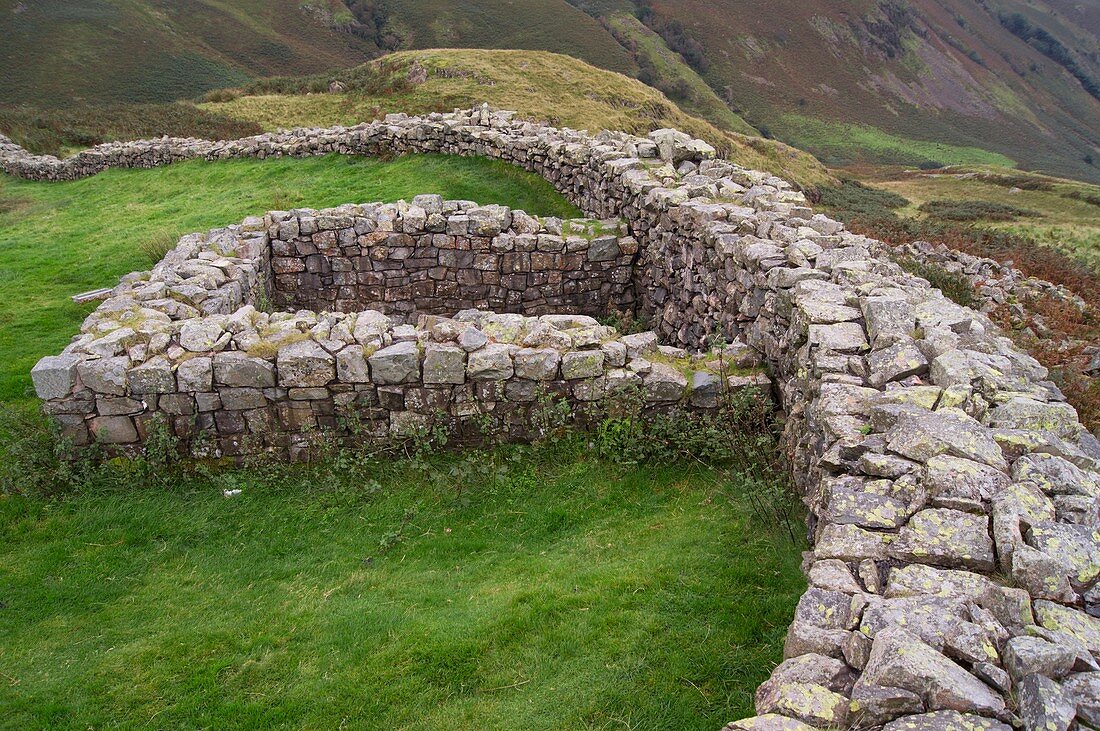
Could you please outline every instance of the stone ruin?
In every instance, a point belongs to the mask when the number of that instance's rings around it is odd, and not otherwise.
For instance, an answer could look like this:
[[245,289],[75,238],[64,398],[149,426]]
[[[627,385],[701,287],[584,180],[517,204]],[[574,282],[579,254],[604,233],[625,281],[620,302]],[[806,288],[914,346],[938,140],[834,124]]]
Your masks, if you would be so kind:
[[[61,355],[44,358],[32,372],[46,409],[76,439],[107,433],[137,442],[150,414],[168,415],[178,433],[203,420],[227,455],[256,435],[283,434],[289,449],[300,424],[333,427],[336,408],[365,400],[376,428],[399,433],[440,409],[457,419],[469,409],[496,412],[522,437],[525,400],[546,386],[581,407],[629,382],[641,384],[651,405],[711,408],[710,395],[729,378],[706,352],[716,333],[732,344],[729,356],[766,365],[786,418],[782,443],[808,512],[812,545],[803,565],[810,586],[798,604],[784,647],[784,660],[756,693],[757,716],[728,724],[729,731],[799,731],[813,727],[917,731],[1100,728],[1100,447],[1037,361],[1015,348],[983,314],[955,304],[891,261],[889,248],[813,211],[787,182],[716,158],[709,145],[669,129],[640,137],[557,129],[483,108],[419,117],[399,115],[349,128],[296,130],[225,142],[170,139],[105,145],[64,160],[36,157],[0,138],[0,168],[11,175],[52,180],[79,178],[112,167],[150,167],[182,159],[433,152],[501,158],[541,175],[600,224],[572,242],[564,224],[500,209],[424,198],[405,204],[275,213],[183,240],[153,271],[126,277]],[[605,311],[629,303],[655,328],[653,334],[621,336],[574,310]],[[259,301],[342,311],[262,312]],[[461,312],[435,312],[438,301]]]

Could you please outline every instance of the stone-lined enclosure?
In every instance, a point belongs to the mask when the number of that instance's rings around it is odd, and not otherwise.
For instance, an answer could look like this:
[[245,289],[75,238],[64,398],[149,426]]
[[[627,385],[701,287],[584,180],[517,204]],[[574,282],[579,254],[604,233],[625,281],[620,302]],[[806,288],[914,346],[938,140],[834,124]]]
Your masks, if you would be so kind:
[[[1100,718],[1100,449],[1039,364],[1000,335],[985,316],[959,306],[888,261],[886,247],[808,209],[801,195],[775,177],[714,159],[708,146],[668,130],[645,139],[610,132],[594,136],[520,121],[483,109],[417,118],[398,116],[348,129],[301,130],[230,142],[163,140],[107,146],[66,161],[36,158],[10,146],[0,154],[6,172],[41,179],[71,179],[113,166],[148,166],[194,157],[441,152],[503,158],[544,176],[591,217],[622,219],[639,247],[632,282],[639,306],[667,346],[701,349],[716,333],[748,342],[769,366],[787,417],[783,441],[810,514],[813,548],[805,558],[809,584],[787,634],[785,660],[756,694],[758,716],[730,724],[731,729],[873,728],[908,730],[1099,727]],[[258,286],[257,252],[268,245],[275,216],[185,239],[153,273],[128,277],[62,355],[39,363],[34,378],[48,409],[68,423],[102,417],[73,411],[98,408],[84,375],[97,369],[113,372],[115,397],[148,404],[158,388],[177,388],[201,362],[242,359],[240,306]],[[297,314],[267,315],[267,327],[304,318],[283,356],[292,379],[302,363],[328,360],[331,340],[357,339],[358,316]],[[482,329],[425,319],[421,331],[389,325],[376,335],[411,350],[413,339],[463,350],[460,332],[451,346],[451,328],[496,337]],[[580,347],[573,339],[565,352],[609,355],[631,345],[616,338]],[[560,321],[525,322],[524,328],[563,332]],[[106,325],[119,313],[134,313],[127,329]],[[610,372],[575,381],[606,388]],[[145,314],[159,300],[176,313]],[[150,335],[130,343],[125,329]],[[118,358],[115,370],[90,364]],[[187,358],[183,337],[199,351]],[[508,357],[514,371],[521,341]],[[173,348],[182,363],[165,365]]]

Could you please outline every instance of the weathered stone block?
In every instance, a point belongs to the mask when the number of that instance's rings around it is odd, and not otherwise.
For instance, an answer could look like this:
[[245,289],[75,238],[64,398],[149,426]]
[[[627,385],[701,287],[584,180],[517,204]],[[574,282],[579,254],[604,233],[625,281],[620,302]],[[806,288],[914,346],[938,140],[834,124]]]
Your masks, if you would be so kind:
[[215,355],[213,361],[213,369],[214,383],[220,386],[261,388],[276,386],[276,375],[275,364],[267,360],[251,356],[241,352],[223,352]]
[[305,340],[279,348],[277,355],[277,367],[280,387],[316,387],[325,386],[335,378],[335,357],[314,340]]
[[388,385],[405,383],[417,380],[420,376],[420,353],[417,344],[412,342],[403,342],[379,350],[372,355],[368,359],[371,370],[372,381],[377,384]]
[[69,395],[74,388],[79,358],[69,355],[49,356],[40,359],[31,371],[32,380],[38,397],[44,400],[64,398]]
[[461,384],[465,382],[466,368],[466,351],[457,346],[435,343],[429,343],[425,348],[425,356],[423,370],[423,379],[426,384]]
[[175,375],[171,363],[163,358],[155,358],[129,370],[128,377],[128,385],[131,393],[140,395],[149,394],[164,394],[174,392],[177,387]]
[[514,375],[514,367],[511,353],[517,350],[516,346],[498,343],[493,343],[469,354],[467,365],[467,372],[470,379],[496,381],[509,379]]
[[546,348],[541,349],[531,348],[524,348],[516,351],[514,359],[516,377],[536,381],[550,381],[558,378],[561,355],[558,350]]

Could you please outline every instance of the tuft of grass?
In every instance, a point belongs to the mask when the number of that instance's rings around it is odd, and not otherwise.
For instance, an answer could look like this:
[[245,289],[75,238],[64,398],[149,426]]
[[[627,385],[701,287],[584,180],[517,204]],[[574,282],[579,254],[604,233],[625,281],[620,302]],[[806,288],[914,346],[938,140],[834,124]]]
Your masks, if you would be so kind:
[[0,370],[0,401],[30,397],[29,370],[40,357],[61,351],[94,305],[75,305],[69,299],[74,293],[114,285],[121,274],[146,269],[153,254],[144,244],[239,221],[249,215],[293,205],[319,208],[349,202],[391,201],[435,192],[449,198],[506,204],[535,214],[571,218],[581,214],[542,179],[498,160],[441,156],[410,156],[389,161],[335,156],[323,158],[231,161],[211,163],[196,161],[148,170],[114,170],[80,181],[48,183],[3,179],[0,201],[20,202],[21,212],[0,222]]
[[168,231],[161,231],[147,239],[142,241],[138,244],[138,248],[144,256],[149,266],[154,266],[158,263],[175,247],[179,240],[177,236]]
[[[154,466],[115,461],[85,475],[81,489],[50,497],[17,491],[0,499],[0,563],[3,573],[0,649],[4,664],[0,709],[14,727],[162,726],[243,729],[312,727],[574,729],[619,727],[709,729],[752,713],[752,691],[781,657],[784,632],[805,583],[799,570],[801,544],[755,516],[750,501],[756,482],[749,472],[720,473],[696,462],[625,466],[596,458],[581,437],[565,436],[552,443],[406,460],[358,461],[351,452],[305,467],[257,463],[240,470],[196,466],[163,482]],[[40,426],[0,421],[1,447],[9,463],[14,434],[25,442]]]

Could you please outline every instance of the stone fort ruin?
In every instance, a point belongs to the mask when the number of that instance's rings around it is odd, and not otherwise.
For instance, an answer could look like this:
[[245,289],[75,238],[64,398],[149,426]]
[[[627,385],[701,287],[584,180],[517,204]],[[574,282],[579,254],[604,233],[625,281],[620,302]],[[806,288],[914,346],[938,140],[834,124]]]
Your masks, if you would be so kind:
[[[506,208],[420,197],[410,203],[277,212],[184,239],[152,271],[126,276],[61,354],[42,359],[32,374],[45,408],[73,440],[139,444],[152,417],[165,418],[186,441],[203,431],[220,454],[304,449],[311,430],[338,427],[341,410],[360,410],[377,433],[405,434],[442,414],[457,425],[476,414],[494,414],[500,429],[523,438],[537,392],[547,388],[583,410],[624,386],[639,385],[652,408],[713,408],[718,390],[761,382],[715,369],[711,348],[718,333],[731,360],[765,365],[786,418],[782,443],[808,511],[813,548],[804,562],[809,584],[788,630],[783,661],[756,693],[756,716],[729,724],[738,731],[884,727],[893,731],[1100,727],[1100,448],[1037,361],[1016,349],[982,314],[955,304],[890,261],[885,244],[852,233],[806,206],[804,197],[779,178],[722,161],[707,144],[667,129],[645,137],[557,129],[484,108],[422,117],[398,115],[357,127],[290,131],[233,141],[162,140],[104,145],[66,160],[35,157],[0,139],[0,169],[42,181],[78,178],[112,167],[150,167],[180,160],[291,155],[440,153],[497,157],[542,175],[593,219],[575,222],[538,219]],[[654,332],[623,336],[588,317],[618,309],[636,309]]]

